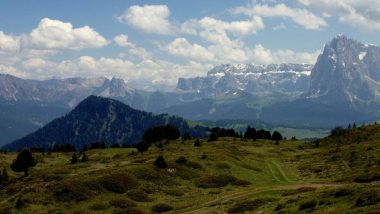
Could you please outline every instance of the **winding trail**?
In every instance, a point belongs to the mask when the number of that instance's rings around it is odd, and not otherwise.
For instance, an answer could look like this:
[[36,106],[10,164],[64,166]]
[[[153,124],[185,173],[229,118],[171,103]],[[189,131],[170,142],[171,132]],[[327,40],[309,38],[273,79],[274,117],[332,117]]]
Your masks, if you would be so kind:
[[342,186],[349,185],[349,183],[323,183],[317,184],[319,183],[315,184],[292,184],[277,186],[266,187],[260,188],[251,188],[246,190],[234,192],[223,196],[219,198],[210,201],[190,207],[173,211],[172,213],[178,213],[178,212],[186,214],[197,213],[205,213],[205,212],[210,206],[218,204],[221,204],[228,201],[233,200],[244,197],[254,194],[264,192],[276,190],[292,190],[297,189],[303,187],[311,187],[315,188],[330,187],[337,187]]

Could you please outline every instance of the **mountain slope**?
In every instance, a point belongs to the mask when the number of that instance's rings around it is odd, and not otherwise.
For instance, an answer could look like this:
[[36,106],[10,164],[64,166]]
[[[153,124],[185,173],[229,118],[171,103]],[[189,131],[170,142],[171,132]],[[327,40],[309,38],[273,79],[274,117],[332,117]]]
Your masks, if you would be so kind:
[[186,131],[191,131],[187,122],[182,118],[171,116],[165,114],[159,115],[136,110],[116,100],[94,96],[90,96],[84,100],[73,110],[68,114],[60,118],[56,119],[37,131],[11,143],[4,146],[4,149],[15,150],[24,147],[40,147],[47,148],[54,144],[64,144],[68,143],[80,148],[87,144],[91,144],[97,141],[104,141],[109,146],[113,144],[128,144],[137,143],[141,138],[145,130],[154,126],[168,124],[178,127],[182,133]]

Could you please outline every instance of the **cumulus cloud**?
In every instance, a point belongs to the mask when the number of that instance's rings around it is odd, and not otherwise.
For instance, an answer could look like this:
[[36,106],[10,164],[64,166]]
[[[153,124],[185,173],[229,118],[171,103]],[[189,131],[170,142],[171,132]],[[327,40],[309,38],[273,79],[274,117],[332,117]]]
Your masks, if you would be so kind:
[[24,37],[26,43],[37,49],[70,49],[77,50],[85,48],[99,48],[104,46],[108,44],[109,42],[92,28],[88,26],[77,28],[73,28],[72,23],[63,22],[58,20],[54,20],[47,18],[43,18],[40,22],[37,28],[34,29],[28,36]]
[[19,38],[15,38],[11,36],[4,34],[4,32],[2,31],[0,31],[0,51],[3,52],[15,52],[19,50],[20,46],[20,42]]
[[141,59],[148,59],[152,58],[152,54],[145,49],[136,45],[135,44],[128,41],[128,36],[124,34],[120,34],[115,37],[114,40],[116,44],[126,49],[129,54],[132,55],[139,57]]
[[199,20],[191,19],[183,23],[181,27],[182,32],[194,35],[198,35],[207,41],[217,44],[230,45],[233,43],[228,35],[229,33],[233,36],[240,36],[247,35],[256,34],[256,32],[265,28],[265,26],[261,18],[255,15],[251,20],[239,21],[234,21],[228,22],[210,17],[205,17]]
[[368,29],[380,29],[380,1],[376,0],[333,0],[335,1],[327,0],[298,0],[298,2],[307,7],[311,10],[314,10],[330,16],[337,16],[340,21],[356,27],[362,27]]
[[40,22],[37,28],[33,29],[31,33],[15,36],[7,35],[0,31],[0,51],[9,53],[20,52],[31,52],[32,50],[51,54],[55,50],[61,50],[66,49],[79,50],[85,48],[99,48],[108,44],[109,42],[97,32],[88,26],[77,28],[73,28],[72,24],[46,18],[43,18]]
[[316,50],[315,52],[296,52],[292,50],[288,49],[282,50],[277,50],[273,51],[269,49],[266,49],[262,44],[258,44],[251,50],[249,54],[254,62],[255,63],[261,64],[280,63],[304,63],[313,64],[316,62],[317,58],[321,52],[320,50]]
[[168,35],[174,33],[173,27],[169,20],[170,12],[169,8],[165,5],[147,5],[141,6],[135,5],[130,7],[121,15],[116,18],[122,23],[126,23],[134,27],[147,33]]
[[307,29],[315,30],[319,30],[328,25],[327,24],[326,21],[322,18],[312,13],[306,9],[296,8],[291,8],[284,4],[278,4],[273,6],[265,5],[255,5],[244,7],[244,6],[233,9],[233,13],[239,14],[243,14],[251,16],[275,17],[286,18],[290,19],[297,24]]
[[166,46],[165,49],[168,52],[173,55],[183,56],[183,57],[199,61],[213,61],[214,59],[214,54],[209,51],[208,49],[200,45],[196,44],[192,44],[188,42],[186,38],[177,38]]

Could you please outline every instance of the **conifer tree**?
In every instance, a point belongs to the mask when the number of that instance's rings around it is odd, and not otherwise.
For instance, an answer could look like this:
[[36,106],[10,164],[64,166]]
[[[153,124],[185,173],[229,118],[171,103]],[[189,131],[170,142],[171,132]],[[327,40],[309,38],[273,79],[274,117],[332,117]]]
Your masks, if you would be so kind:
[[2,173],[3,183],[8,183],[9,181],[9,175],[5,167],[4,166]]
[[74,164],[78,162],[78,157],[76,153],[73,153],[72,157],[71,158],[71,162],[70,160],[71,164]]
[[30,150],[26,148],[23,148],[18,154],[16,160],[15,159],[11,165],[12,170],[16,172],[24,172],[24,176],[27,177],[29,176],[29,169],[30,167],[34,167],[37,163],[37,161],[33,156]]
[[163,169],[167,168],[168,165],[167,164],[163,156],[161,155],[159,156],[157,156],[159,157],[155,160],[154,165],[159,168]]
[[84,151],[82,157],[81,162],[87,162],[89,158],[88,157]]

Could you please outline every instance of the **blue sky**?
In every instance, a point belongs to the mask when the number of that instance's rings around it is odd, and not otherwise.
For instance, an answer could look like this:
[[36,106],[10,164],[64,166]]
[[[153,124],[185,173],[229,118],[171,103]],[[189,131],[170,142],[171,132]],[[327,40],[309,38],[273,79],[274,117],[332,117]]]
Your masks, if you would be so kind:
[[324,44],[337,34],[342,33],[364,43],[379,44],[380,18],[380,2],[376,0],[291,0],[287,1],[273,0],[190,0],[172,1],[76,0],[54,1],[5,0],[0,2],[0,72],[14,75],[25,78],[40,79],[72,77],[96,77],[101,76],[122,78],[132,86],[147,89],[160,89],[174,87],[178,77],[190,77],[203,75],[214,66],[223,63],[246,63],[263,64],[288,62],[295,63],[314,63]]

